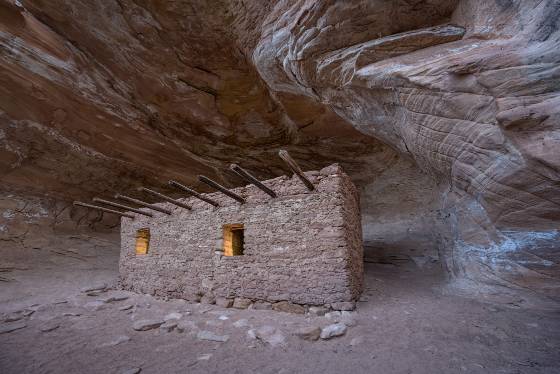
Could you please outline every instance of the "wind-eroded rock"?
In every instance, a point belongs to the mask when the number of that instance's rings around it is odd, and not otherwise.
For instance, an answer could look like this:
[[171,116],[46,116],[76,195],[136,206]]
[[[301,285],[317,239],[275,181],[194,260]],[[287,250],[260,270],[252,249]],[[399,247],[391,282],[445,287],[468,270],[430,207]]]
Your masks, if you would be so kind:
[[557,295],[560,209],[560,93],[560,30],[560,6],[557,1],[488,0],[364,1],[187,1],[171,2],[27,0],[0,2],[0,171],[5,212],[0,220],[0,233],[4,241],[34,248],[39,227],[71,228],[71,221],[93,228],[115,226],[115,221],[101,221],[101,215],[71,207],[68,201],[132,190],[141,185],[170,192],[165,186],[168,179],[176,179],[200,189],[195,177],[204,173],[232,187],[242,182],[225,169],[230,162],[238,163],[264,179],[287,172],[274,153],[286,147],[305,169],[316,169],[336,161],[342,165],[361,189],[365,245],[373,252],[380,249],[441,259],[451,273],[464,278],[532,289],[550,295]]

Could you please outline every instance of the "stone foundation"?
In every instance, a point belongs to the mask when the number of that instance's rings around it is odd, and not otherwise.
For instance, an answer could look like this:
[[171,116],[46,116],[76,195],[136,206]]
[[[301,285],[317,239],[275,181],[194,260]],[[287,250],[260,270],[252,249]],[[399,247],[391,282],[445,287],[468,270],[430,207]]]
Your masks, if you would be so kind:
[[[122,219],[121,230],[120,283],[122,288],[143,293],[201,301],[212,302],[218,299],[230,299],[276,303],[283,302],[305,305],[331,305],[355,301],[361,293],[363,280],[363,256],[358,194],[349,178],[337,164],[315,172],[306,173],[317,188],[311,192],[296,178],[281,177],[263,182],[278,194],[278,198],[271,198],[255,187],[249,186],[231,190],[247,199],[246,204],[240,204],[219,193],[206,194],[221,205],[214,207],[197,199],[191,198],[180,200],[193,207],[191,211],[166,203],[158,205],[172,211],[171,215],[154,212],[153,218],[136,215],[134,220]],[[223,251],[223,226],[243,223],[244,233],[243,255],[226,257]],[[135,255],[136,231],[146,228],[150,229],[150,243],[147,255]]]

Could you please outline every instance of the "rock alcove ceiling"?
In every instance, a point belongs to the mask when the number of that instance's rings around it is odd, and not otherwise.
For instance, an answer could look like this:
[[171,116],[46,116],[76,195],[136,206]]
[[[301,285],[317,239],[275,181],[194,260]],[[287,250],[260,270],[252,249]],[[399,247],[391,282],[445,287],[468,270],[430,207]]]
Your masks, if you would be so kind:
[[225,170],[234,161],[264,179],[288,173],[275,153],[283,147],[308,171],[338,161],[361,189],[365,252],[383,250],[406,254],[423,266],[437,260],[458,284],[472,291],[487,285],[529,290],[546,297],[558,298],[558,225],[560,221],[560,92],[560,4],[555,0],[293,1],[64,1],[1,1],[0,6],[0,113],[1,233],[3,242],[29,247],[53,230],[110,229],[117,221],[71,206],[71,201],[124,192],[133,194],[138,185],[165,190],[166,181],[174,178],[203,191],[195,176],[203,173],[233,188],[242,182]]

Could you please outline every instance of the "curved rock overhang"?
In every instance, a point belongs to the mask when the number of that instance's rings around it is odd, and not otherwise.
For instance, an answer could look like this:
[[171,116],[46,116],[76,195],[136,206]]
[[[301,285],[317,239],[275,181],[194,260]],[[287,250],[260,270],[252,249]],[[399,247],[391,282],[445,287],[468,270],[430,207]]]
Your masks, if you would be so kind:
[[100,220],[100,216],[71,208],[69,201],[133,190],[140,185],[165,190],[166,180],[176,179],[201,189],[194,178],[203,172],[232,187],[243,183],[226,169],[230,162],[238,163],[264,179],[287,173],[275,152],[286,147],[305,169],[315,169],[339,161],[361,190],[365,247],[402,251],[414,257],[439,259],[457,278],[538,291],[552,297],[558,297],[558,225],[560,221],[559,84],[560,6],[554,1],[493,0],[359,1],[181,1],[177,2],[36,0],[0,2],[0,168],[3,198],[3,234],[24,242],[32,220],[56,227]]

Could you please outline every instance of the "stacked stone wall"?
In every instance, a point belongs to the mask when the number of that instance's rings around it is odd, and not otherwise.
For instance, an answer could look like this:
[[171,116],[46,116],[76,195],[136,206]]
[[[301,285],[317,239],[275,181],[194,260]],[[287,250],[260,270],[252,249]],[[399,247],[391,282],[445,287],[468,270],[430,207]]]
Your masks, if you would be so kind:
[[[154,212],[153,218],[136,215],[135,220],[123,219],[121,229],[120,283],[124,289],[145,293],[193,300],[223,298],[241,298],[271,302],[287,301],[295,304],[320,305],[355,301],[360,294],[363,282],[362,242],[358,195],[354,185],[338,165],[332,165],[319,171],[305,173],[317,188],[309,192],[297,178],[279,177],[263,183],[278,193],[278,198],[271,198],[252,185],[232,190],[247,199],[246,204],[240,204],[220,193],[206,194],[219,203],[220,207],[214,207],[195,198],[180,199],[193,207],[190,211],[167,203],[157,204],[172,211],[171,216]],[[223,256],[223,225],[240,223],[244,225],[244,255],[229,257]],[[142,228],[150,228],[150,247],[147,255],[135,255],[135,233]]]

